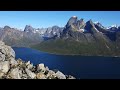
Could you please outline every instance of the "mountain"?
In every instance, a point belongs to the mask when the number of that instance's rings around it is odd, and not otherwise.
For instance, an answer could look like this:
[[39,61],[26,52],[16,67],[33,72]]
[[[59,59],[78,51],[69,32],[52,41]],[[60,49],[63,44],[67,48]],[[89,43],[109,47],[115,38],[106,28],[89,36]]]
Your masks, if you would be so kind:
[[52,53],[63,54],[70,54],[89,55],[106,55],[119,56],[120,50],[120,26],[114,25],[113,25],[109,27],[105,27],[99,22],[93,22],[91,19],[86,22],[85,22],[83,18],[79,19],[78,18],[77,16],[74,16],[70,18],[64,27],[60,27],[56,25],[51,27],[45,28],[34,28],[30,25],[26,25],[23,31],[16,28],[12,28],[9,26],[5,26],[4,28],[0,28],[0,40],[4,41],[6,44],[15,47],[30,47],[44,51]]
[[4,41],[7,45],[9,45],[13,47],[30,47],[32,45],[37,44],[44,40],[45,37],[47,36],[48,39],[57,35],[58,36],[60,36],[60,33],[61,31],[63,29],[57,26],[54,26],[50,28],[50,33],[48,32],[49,28],[34,28],[30,25],[26,25],[24,29],[25,30],[20,30],[16,28],[12,28],[9,26],[5,26],[2,28],[0,28],[0,40]]
[[34,28],[30,25],[26,25],[24,31],[26,33],[30,34],[37,33],[43,36],[47,29],[48,28]]
[[[83,19],[77,20],[77,17],[71,17],[68,22],[67,21],[66,27],[63,31],[62,35],[61,33],[61,38],[63,39],[67,39],[71,40],[69,39],[75,40],[79,42],[86,43],[96,42],[100,42],[100,40],[104,40],[105,42],[109,41],[107,37],[102,33],[99,31],[102,30],[99,26],[97,28],[95,25],[92,21],[93,20],[90,20],[85,23]],[[100,28],[99,30],[97,29]]]
[[32,34],[22,31],[18,30],[19,29],[12,28],[8,26],[6,26],[0,30],[0,40],[4,41],[7,45],[10,45],[14,47],[20,46],[18,47],[29,47],[29,45],[36,44],[42,40],[42,39],[40,35],[36,33],[32,33]]
[[43,40],[53,39],[57,37],[59,38],[62,32],[63,28],[62,27],[54,26],[52,27],[47,28],[46,33],[45,31],[43,38],[45,39]]
[[90,19],[89,21],[85,22],[83,18],[79,20],[77,16],[74,16],[70,18],[60,34],[61,35],[57,38],[51,39],[52,40],[43,41],[42,43],[32,46],[34,48],[44,51],[52,53],[61,54],[71,54],[88,55],[106,55],[104,56],[111,55],[113,56],[118,55],[116,56],[120,55],[118,52],[120,51],[120,48],[119,50],[116,48],[120,47],[120,42],[119,44],[120,38],[120,27],[113,26],[108,28],[104,27],[101,23],[97,22],[95,23]]
[[32,26],[28,25],[26,25],[24,30],[25,31],[23,32],[34,33],[34,28]]

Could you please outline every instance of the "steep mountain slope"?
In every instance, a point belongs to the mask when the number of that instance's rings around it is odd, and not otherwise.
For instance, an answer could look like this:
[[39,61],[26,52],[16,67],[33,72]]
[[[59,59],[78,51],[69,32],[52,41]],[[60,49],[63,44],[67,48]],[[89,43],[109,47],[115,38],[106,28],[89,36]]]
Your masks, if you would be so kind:
[[118,30],[112,30],[110,29],[114,27],[109,28],[106,28],[99,23],[94,23],[92,22],[94,21],[90,20],[85,23],[83,19],[78,20],[78,19],[75,15],[68,20],[68,21],[60,35],[60,37],[55,39],[51,39],[43,42],[37,45],[31,46],[34,48],[44,51],[52,53],[61,54],[72,54],[89,55],[106,55],[104,56],[111,55],[113,56],[118,55],[116,56],[120,55],[120,54],[117,54],[116,49],[116,47],[120,47],[119,43],[118,45],[119,38],[119,28],[116,29]]

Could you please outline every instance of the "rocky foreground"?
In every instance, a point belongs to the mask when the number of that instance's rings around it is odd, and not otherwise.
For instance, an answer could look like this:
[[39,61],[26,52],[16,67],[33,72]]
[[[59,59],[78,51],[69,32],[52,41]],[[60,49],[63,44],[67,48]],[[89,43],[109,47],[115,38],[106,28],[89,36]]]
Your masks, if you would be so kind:
[[44,66],[44,64],[42,64],[42,63],[35,66],[32,66],[34,65],[29,62],[31,61],[26,62],[21,60],[22,59],[15,60],[15,53],[13,49],[9,46],[5,45],[5,43],[1,41],[0,42],[0,79],[76,79],[73,76],[69,75],[64,75],[62,72],[58,71],[49,70],[49,68]]

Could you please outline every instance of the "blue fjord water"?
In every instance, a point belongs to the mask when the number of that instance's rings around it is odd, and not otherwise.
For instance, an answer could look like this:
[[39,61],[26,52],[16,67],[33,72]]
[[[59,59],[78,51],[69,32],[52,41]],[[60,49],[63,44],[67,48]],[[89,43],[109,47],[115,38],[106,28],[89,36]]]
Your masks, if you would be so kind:
[[49,69],[57,69],[64,73],[64,74],[71,75],[75,76],[76,78],[87,79],[120,79],[120,58],[118,57],[109,57],[93,56],[81,56],[77,55],[77,56],[64,55],[60,55],[50,54],[36,50],[29,48],[21,48],[13,47],[13,48],[15,51],[16,55],[16,59],[20,58],[25,61],[29,61],[29,60],[35,65],[41,63],[42,63],[46,64],[44,65],[49,67]]

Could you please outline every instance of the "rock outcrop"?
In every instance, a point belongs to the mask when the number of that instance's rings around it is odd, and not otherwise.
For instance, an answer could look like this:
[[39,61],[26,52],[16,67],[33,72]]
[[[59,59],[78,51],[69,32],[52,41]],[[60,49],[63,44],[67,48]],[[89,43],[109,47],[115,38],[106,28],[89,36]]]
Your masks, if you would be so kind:
[[15,60],[15,53],[13,49],[9,46],[5,45],[5,43],[1,41],[0,42],[0,79],[76,79],[72,76],[64,75],[63,73],[59,71],[55,72],[53,70],[49,70],[49,68],[48,67],[44,67],[46,66],[42,63],[35,66],[32,66],[34,65],[29,62],[31,61],[25,62],[22,60],[21,59]]

